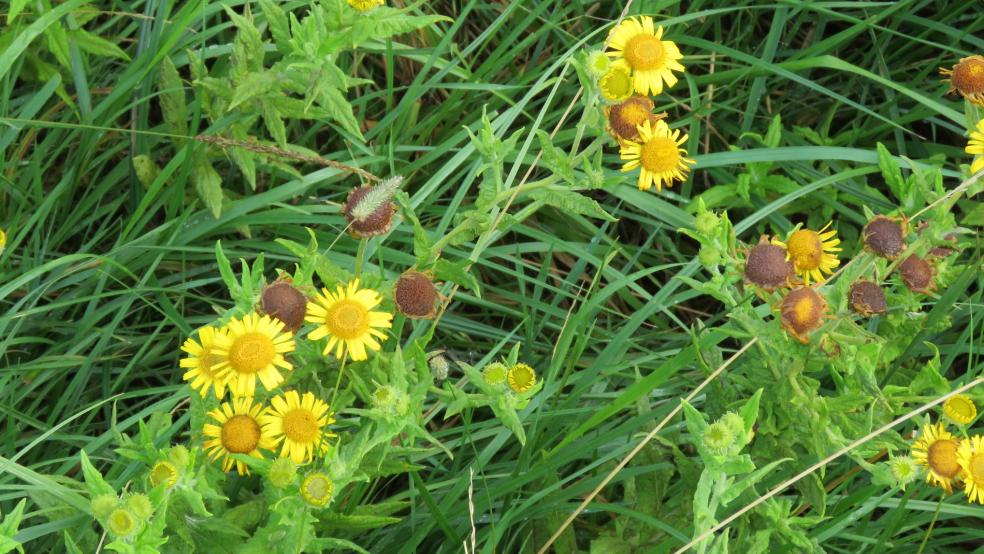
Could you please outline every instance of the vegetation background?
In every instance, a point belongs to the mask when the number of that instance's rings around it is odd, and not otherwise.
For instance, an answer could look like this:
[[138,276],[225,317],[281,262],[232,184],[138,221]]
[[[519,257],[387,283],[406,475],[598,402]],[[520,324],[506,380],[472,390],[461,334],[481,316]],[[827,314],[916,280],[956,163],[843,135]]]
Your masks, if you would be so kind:
[[[979,2],[917,0],[788,2],[635,1],[628,13],[656,14],[685,55],[686,77],[656,104],[687,129],[696,168],[689,180],[659,194],[638,192],[633,179],[619,175],[617,149],[605,149],[608,187],[588,193],[619,220],[608,222],[539,206],[514,208],[518,223],[492,241],[448,247],[454,258],[472,259],[482,295],[460,288],[439,324],[435,344],[471,363],[522,342],[523,354],[547,383],[525,412],[526,446],[485,411],[446,421],[432,413],[431,430],[455,455],[453,461],[435,448],[414,455],[419,471],[358,486],[355,498],[410,501],[398,524],[350,531],[350,539],[372,552],[457,552],[470,532],[469,505],[474,507],[477,543],[483,552],[533,552],[652,426],[741,343],[728,338],[708,350],[695,349],[692,329],[724,322],[722,306],[673,277],[698,275],[697,244],[676,230],[693,224],[692,200],[708,190],[707,204],[728,211],[742,241],[833,218],[844,242],[856,245],[866,206],[877,213],[893,210],[877,170],[876,143],[913,160],[943,154],[954,187],[966,140],[962,98],[948,97],[936,69],[984,49],[984,15]],[[72,34],[65,53],[38,31],[28,43],[22,31],[58,3],[39,0],[27,4],[24,27],[0,27],[0,226],[10,234],[0,260],[0,506],[6,514],[21,497],[58,496],[66,485],[57,476],[78,476],[81,448],[119,486],[143,468],[115,454],[115,430],[132,434],[138,421],[160,411],[173,411],[176,423],[160,443],[184,440],[187,429],[178,347],[189,334],[230,303],[216,267],[213,245],[220,239],[229,258],[265,256],[268,269],[297,261],[277,239],[307,243],[309,226],[323,246],[332,244],[345,227],[338,205],[359,179],[348,172],[299,162],[257,159],[255,191],[231,159],[212,159],[227,195],[218,217],[197,199],[194,163],[175,163],[160,113],[158,74],[165,55],[173,60],[189,94],[187,134],[208,133],[229,122],[209,125],[191,91],[186,50],[206,47],[211,57],[229,53],[235,30],[222,7],[242,11],[245,2],[95,1],[84,28],[107,43]],[[383,175],[400,174],[422,224],[440,234],[475,195],[481,161],[464,127],[478,133],[484,112],[503,140],[521,129],[518,146],[506,159],[508,185],[543,173],[535,131],[556,132],[553,143],[566,151],[580,138],[579,80],[567,59],[585,47],[599,47],[624,6],[621,2],[443,0],[416,4],[413,12],[452,18],[390,40],[370,42],[337,62],[347,76],[367,79],[347,92],[365,142],[332,120],[284,119],[287,138],[317,155]],[[925,540],[926,551],[972,551],[982,545],[984,509],[955,496],[939,505],[937,490],[922,486],[891,493],[845,457],[820,473],[826,516],[803,524],[807,536],[829,552],[913,552]],[[689,541],[692,490],[673,455],[690,453],[679,417],[612,482],[555,545],[557,551],[668,551]],[[981,272],[944,294],[932,313],[952,316],[950,327],[913,335],[899,364],[915,368],[933,356],[924,341],[938,346],[944,375],[958,384],[981,374]],[[59,550],[62,532],[86,520],[82,515],[31,502],[17,538],[31,553]],[[409,266],[413,261],[413,229],[406,220],[370,258]],[[778,182],[754,187],[746,201],[736,191],[748,162],[769,162]],[[164,187],[146,188],[133,166],[139,154],[173,170]],[[764,482],[777,484],[823,456],[805,450]],[[981,202],[959,201],[955,215],[966,227],[984,224]],[[338,265],[352,265],[357,243],[341,239],[329,254]],[[746,132],[763,134],[777,115],[782,123],[779,146],[767,147]],[[783,494],[802,514],[817,514],[798,489]],[[627,531],[659,540],[641,545],[619,540]],[[960,254],[975,264],[982,258],[980,240]],[[730,386],[727,375],[705,391],[709,396]],[[282,3],[301,13],[310,0]]]

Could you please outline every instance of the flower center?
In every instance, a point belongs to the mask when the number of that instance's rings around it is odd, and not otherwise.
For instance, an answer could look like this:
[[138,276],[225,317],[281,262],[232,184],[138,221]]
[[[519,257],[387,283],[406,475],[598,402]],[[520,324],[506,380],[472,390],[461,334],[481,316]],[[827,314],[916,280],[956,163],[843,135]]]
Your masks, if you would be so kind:
[[960,471],[960,467],[957,461],[957,454],[958,446],[956,442],[950,439],[942,439],[934,442],[927,450],[927,462],[934,472],[940,476],[946,478],[951,478],[957,475]]
[[804,297],[796,302],[793,309],[795,319],[797,324],[804,325],[809,324],[813,318],[816,311],[811,297]]
[[328,497],[332,494],[333,488],[332,482],[322,475],[316,474],[305,480],[305,491],[311,498],[319,501]]
[[660,68],[663,66],[665,58],[665,50],[661,41],[653,36],[645,34],[640,34],[629,40],[624,50],[624,57],[631,67],[635,70],[651,70]]
[[329,329],[333,335],[343,339],[353,339],[358,337],[368,330],[368,311],[359,303],[352,300],[340,300],[328,312],[326,320]]
[[679,149],[676,144],[672,139],[663,137],[657,137],[651,139],[643,144],[641,150],[641,162],[644,168],[649,171],[655,173],[661,173],[671,171],[678,166],[680,159]]
[[532,369],[524,365],[517,365],[509,371],[509,378],[510,384],[515,391],[520,392],[524,392],[532,387],[535,383],[535,374]]
[[132,515],[124,509],[118,508],[111,513],[108,519],[108,526],[110,531],[114,534],[120,536],[126,536],[130,534],[134,531],[136,524]]
[[268,366],[273,360],[276,354],[274,345],[271,339],[263,334],[254,332],[244,334],[236,338],[229,351],[229,362],[234,370],[241,373],[256,373]]
[[649,112],[641,103],[635,102],[630,102],[623,106],[619,113],[622,124],[634,128],[646,121]]
[[976,417],[976,408],[972,401],[966,398],[960,396],[956,396],[949,399],[944,405],[945,409],[949,410],[955,415],[961,418],[969,421]]
[[787,249],[797,268],[810,270],[817,269],[820,265],[822,258],[823,251],[821,242],[817,233],[810,230],[798,230],[791,235],[787,242]]
[[163,461],[155,464],[152,469],[150,475],[151,482],[155,487],[163,483],[167,483],[168,484],[166,488],[170,488],[177,480],[177,468],[172,464]]
[[260,427],[256,421],[251,417],[246,415],[235,415],[224,423],[221,430],[221,443],[226,450],[231,453],[243,454],[251,452],[256,449],[261,435]]
[[630,74],[620,67],[609,71],[603,80],[603,90],[608,93],[610,98],[621,98],[631,93],[632,89],[632,80]]
[[303,408],[297,408],[286,413],[283,417],[282,423],[284,432],[287,438],[295,442],[302,443],[309,443],[314,442],[318,434],[318,427],[317,420],[311,411]]
[[954,86],[961,92],[971,94],[984,92],[984,60],[970,58],[959,63],[954,67],[952,79]]
[[970,475],[972,481],[979,486],[984,482],[984,453],[977,453],[972,456],[968,467]]

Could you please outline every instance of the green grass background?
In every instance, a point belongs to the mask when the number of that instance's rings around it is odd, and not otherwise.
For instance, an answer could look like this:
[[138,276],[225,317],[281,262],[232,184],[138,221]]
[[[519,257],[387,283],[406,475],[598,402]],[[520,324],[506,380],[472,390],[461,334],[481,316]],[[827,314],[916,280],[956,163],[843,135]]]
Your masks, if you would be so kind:
[[[774,161],[800,189],[751,201],[725,200],[742,240],[788,229],[811,214],[831,214],[849,245],[863,224],[862,204],[877,212],[894,208],[886,197],[867,193],[863,184],[878,186],[875,143],[913,159],[944,153],[954,176],[964,142],[963,101],[947,96],[936,69],[984,48],[984,15],[978,2],[634,2],[629,13],[656,14],[686,56],[687,76],[656,104],[687,127],[697,168],[689,181],[660,194],[638,192],[631,181],[592,195],[620,220],[612,224],[545,210],[512,212],[523,221],[491,244],[450,249],[450,257],[474,257],[483,296],[459,290],[438,328],[437,343],[465,361],[489,359],[518,341],[547,384],[524,414],[528,439],[525,449],[488,413],[447,423],[434,416],[434,432],[456,455],[452,461],[435,449],[419,456],[420,473],[355,486],[353,500],[405,499],[412,503],[399,525],[353,533],[356,542],[374,552],[457,552],[470,527],[467,516],[469,471],[473,469],[478,542],[483,552],[531,552],[662,416],[703,378],[689,330],[699,320],[712,327],[726,318],[719,305],[698,295],[672,277],[699,274],[694,243],[674,230],[690,224],[689,200],[712,185],[732,183],[748,160]],[[92,5],[106,12],[86,27],[122,46],[132,62],[79,56],[61,81],[79,108],[68,107],[55,93],[58,83],[24,80],[22,56],[13,47],[0,54],[0,116],[45,124],[4,121],[0,129],[0,226],[11,233],[0,262],[0,505],[6,511],[25,494],[43,492],[75,507],[85,500],[57,476],[79,476],[78,451],[84,448],[117,486],[143,469],[115,456],[112,428],[133,433],[137,421],[156,411],[174,410],[176,425],[160,444],[187,438],[178,347],[187,335],[229,305],[212,254],[219,238],[230,258],[266,256],[268,268],[295,262],[275,238],[307,242],[306,225],[327,245],[345,228],[337,204],[357,179],[333,169],[302,167],[303,180],[261,166],[258,191],[252,193],[230,161],[222,165],[225,189],[241,193],[216,220],[195,199],[190,169],[154,131],[163,132],[155,99],[158,63],[167,54],[187,77],[185,49],[206,47],[209,57],[227,53],[234,31],[218,2],[102,1]],[[425,226],[440,233],[476,194],[479,158],[461,126],[477,130],[484,107],[500,137],[524,127],[522,149],[506,165],[512,185],[524,176],[538,149],[533,130],[559,128],[554,143],[568,148],[576,138],[580,107],[560,123],[580,84],[564,58],[585,45],[599,46],[623,4],[579,1],[491,2],[428,2],[419,10],[454,17],[454,22],[369,47],[340,62],[347,72],[376,81],[350,95],[360,121],[372,121],[365,145],[347,141],[332,124],[289,121],[289,139],[326,157],[383,174],[400,173]],[[936,511],[938,495],[925,486],[889,497],[848,459],[827,468],[828,518],[809,531],[830,552],[914,552]],[[653,455],[632,462],[559,541],[561,552],[625,521],[667,531],[661,551],[682,545],[691,534],[684,513],[667,521],[627,500],[625,486],[636,477],[671,470],[672,460]],[[918,337],[938,344],[948,377],[959,383],[979,374],[981,274],[956,295],[947,295],[954,325],[938,335]],[[983,510],[955,497],[943,503],[927,551],[972,550],[984,540]],[[66,510],[52,520],[28,518],[19,536],[34,553],[56,549],[62,532],[85,518]],[[384,244],[370,243],[370,261],[396,268],[413,264],[413,230],[406,221]],[[164,186],[148,190],[136,180],[130,157],[149,153],[171,174]],[[763,132],[777,113],[784,123],[783,146],[764,150],[741,133]],[[357,242],[342,238],[329,254],[337,264],[353,265]],[[805,451],[768,481],[776,484],[820,457]],[[918,364],[928,352],[918,341],[904,364]],[[687,494],[679,479],[667,479],[664,495]],[[741,345],[725,339],[712,348],[725,357]],[[606,148],[606,164],[614,176],[619,165],[616,149]],[[663,433],[672,442],[680,437],[679,419]],[[793,126],[811,128],[824,143],[816,144]],[[32,516],[55,509],[51,505],[28,507]],[[961,255],[980,261],[980,246]],[[729,153],[729,144],[755,152]],[[301,10],[306,0],[283,3]],[[236,232],[248,224],[250,239]]]

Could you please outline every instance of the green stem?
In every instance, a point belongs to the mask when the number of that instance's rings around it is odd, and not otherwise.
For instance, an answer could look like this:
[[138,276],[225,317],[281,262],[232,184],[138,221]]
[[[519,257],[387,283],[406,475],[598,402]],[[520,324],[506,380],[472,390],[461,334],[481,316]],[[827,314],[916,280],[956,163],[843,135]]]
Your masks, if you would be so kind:
[[368,240],[369,239],[365,238],[360,239],[360,240],[356,257],[355,264],[354,274],[356,278],[360,277],[362,272],[367,245]]
[[346,365],[347,357],[347,353],[343,349],[343,354],[342,361],[336,381],[329,406],[335,406],[335,402],[344,370]]

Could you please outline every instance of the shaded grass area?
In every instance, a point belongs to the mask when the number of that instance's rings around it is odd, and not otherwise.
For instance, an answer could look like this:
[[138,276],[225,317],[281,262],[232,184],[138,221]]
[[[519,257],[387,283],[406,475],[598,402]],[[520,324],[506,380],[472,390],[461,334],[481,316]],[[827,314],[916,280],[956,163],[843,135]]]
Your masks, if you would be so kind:
[[[687,129],[697,168],[689,181],[660,195],[641,193],[630,179],[593,196],[620,221],[610,224],[523,205],[512,211],[520,223],[490,242],[447,249],[449,258],[473,258],[482,296],[459,290],[439,326],[437,344],[471,364],[493,358],[518,340],[547,385],[526,411],[527,444],[523,449],[489,413],[476,412],[454,421],[431,420],[436,436],[456,454],[452,461],[436,450],[420,456],[421,472],[354,486],[346,502],[406,498],[412,505],[400,524],[352,535],[373,552],[457,551],[467,532],[469,470],[473,470],[479,544],[499,552],[526,551],[540,543],[648,429],[703,377],[705,360],[729,356],[744,337],[705,334],[697,348],[691,330],[699,319],[711,327],[726,321],[720,306],[673,278],[699,275],[695,245],[675,230],[692,222],[687,206],[699,194],[728,212],[746,243],[804,221],[819,226],[833,217],[846,244],[856,244],[865,205],[877,212],[894,208],[879,179],[875,144],[915,160],[943,153],[953,176],[965,142],[963,104],[947,96],[936,70],[983,48],[984,17],[973,3],[904,1],[756,4],[637,2],[630,12],[659,14],[686,56],[688,75],[655,106]],[[175,149],[162,135],[154,82],[161,58],[170,55],[188,80],[186,49],[204,49],[208,64],[227,51],[233,32],[218,3],[135,2],[107,5],[95,28],[129,52],[131,63],[78,57],[71,71],[44,81],[31,80],[16,49],[0,52],[0,115],[10,119],[0,131],[0,223],[11,234],[0,260],[1,343],[0,410],[5,420],[0,498],[5,509],[25,494],[48,500],[35,510],[55,510],[51,497],[76,505],[83,497],[57,475],[77,475],[77,451],[84,448],[119,486],[141,469],[115,456],[112,427],[126,433],[153,411],[174,410],[176,424],[160,444],[187,437],[177,347],[189,333],[229,304],[214,261],[214,242],[221,239],[229,258],[266,256],[268,269],[295,261],[276,239],[306,242],[310,226],[322,245],[332,244],[345,226],[337,206],[356,179],[333,168],[298,167],[300,179],[268,164],[254,193],[230,161],[223,165],[224,188],[237,193],[217,220],[197,202],[190,179],[192,142]],[[423,225],[439,234],[451,227],[454,215],[473,201],[480,161],[462,126],[477,130],[484,109],[500,137],[524,128],[519,150],[508,159],[507,185],[521,182],[538,150],[534,129],[558,130],[554,144],[568,148],[578,140],[579,103],[564,117],[580,85],[564,58],[586,44],[597,47],[622,6],[577,2],[489,3],[475,1],[428,3],[421,10],[453,16],[456,21],[369,48],[339,66],[375,82],[351,97],[369,144],[357,144],[328,122],[290,122],[288,139],[323,156],[383,175],[401,173]],[[928,548],[941,550],[981,540],[975,525],[984,511],[954,498],[940,504],[928,487],[889,497],[847,458],[826,469],[827,519],[809,532],[828,551],[913,551],[938,510],[940,516]],[[626,522],[666,533],[661,550],[683,545],[691,534],[686,498],[693,493],[675,476],[677,461],[655,446],[620,474],[557,547],[566,548]],[[922,340],[938,345],[948,377],[958,384],[980,374],[980,273],[935,307],[953,321],[944,331],[915,337],[905,364],[916,367],[930,354]],[[413,228],[405,221],[383,244],[370,243],[370,267],[413,264]],[[746,202],[734,194],[735,177],[752,161],[771,162],[783,185],[761,188]],[[32,517],[19,535],[43,552],[79,519],[68,511],[52,523]],[[151,154],[168,176],[148,189],[135,178],[131,158]],[[781,147],[764,148],[743,132],[763,133],[777,114],[783,123]],[[357,244],[343,236],[328,254],[341,267],[353,265]],[[823,455],[803,451],[803,459],[776,473],[775,484]],[[216,134],[223,128],[193,119],[189,131]],[[682,426],[676,421],[660,440],[681,444]],[[620,165],[615,148],[605,148],[612,178]],[[666,501],[646,504],[636,496],[639,487]],[[980,245],[961,256],[980,261]],[[62,86],[76,106],[58,97]]]

